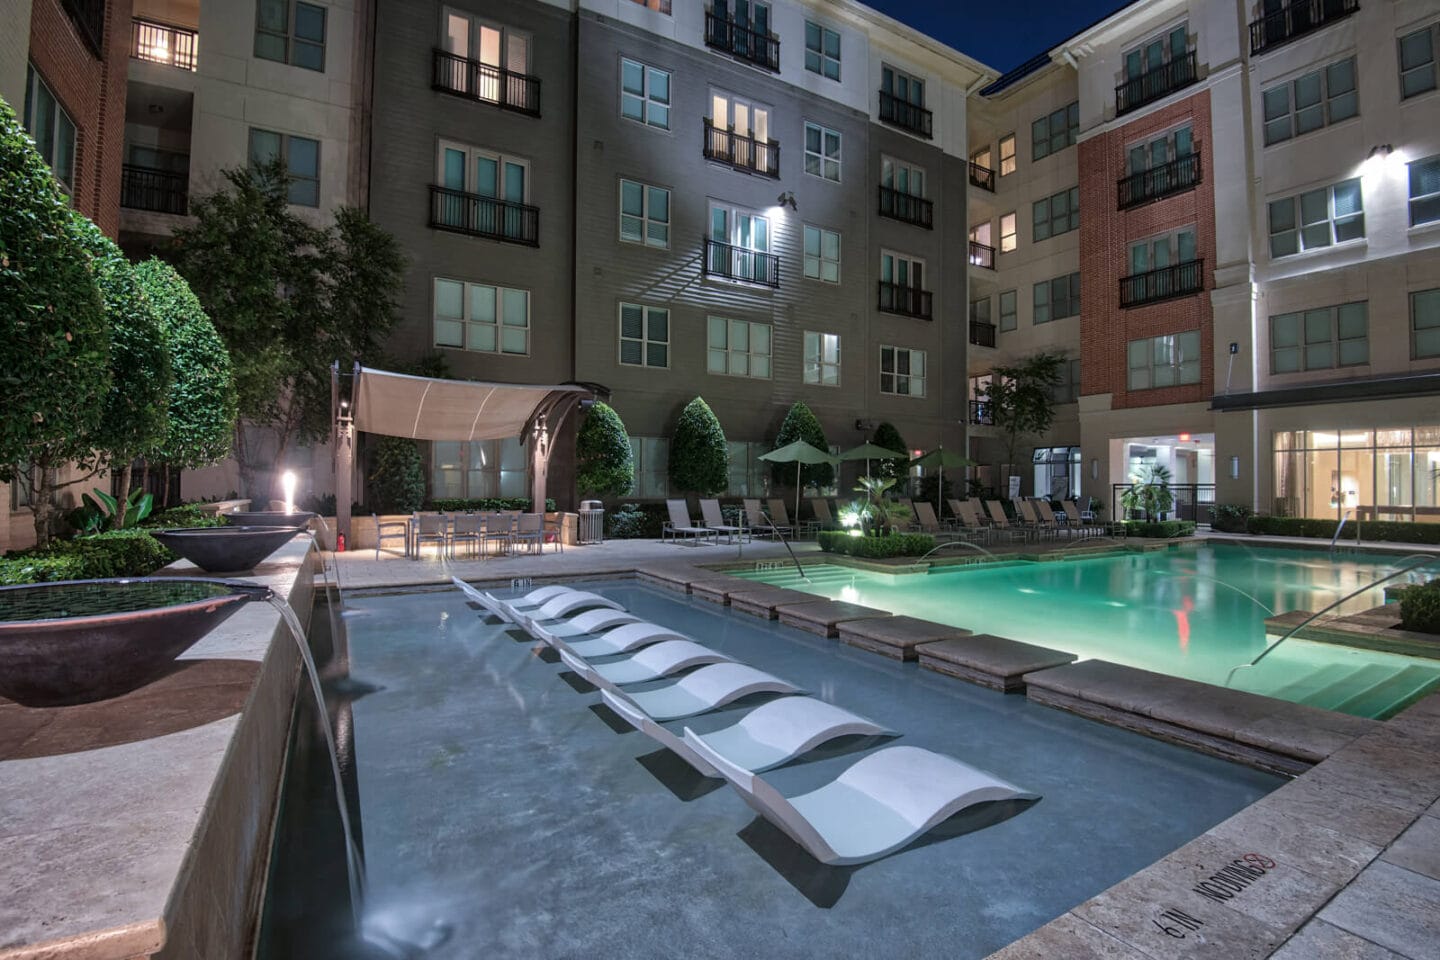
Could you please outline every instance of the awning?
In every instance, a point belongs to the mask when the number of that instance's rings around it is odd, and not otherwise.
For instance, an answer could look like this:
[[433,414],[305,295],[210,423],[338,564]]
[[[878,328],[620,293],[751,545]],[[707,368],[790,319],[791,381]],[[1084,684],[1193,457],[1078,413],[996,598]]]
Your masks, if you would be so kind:
[[355,429],[368,433],[436,441],[461,441],[524,438],[538,415],[551,415],[595,394],[593,387],[577,384],[541,385],[475,382],[412,376],[358,366],[352,391],[353,403],[352,415]]

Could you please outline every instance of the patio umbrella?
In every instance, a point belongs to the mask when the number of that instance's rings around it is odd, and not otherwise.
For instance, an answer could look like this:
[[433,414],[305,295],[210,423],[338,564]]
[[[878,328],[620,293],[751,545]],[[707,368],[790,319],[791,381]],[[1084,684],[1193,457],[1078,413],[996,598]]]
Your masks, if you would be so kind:
[[910,465],[928,468],[937,468],[939,481],[937,485],[936,512],[938,517],[940,513],[940,500],[943,494],[943,472],[946,467],[954,469],[976,465],[975,461],[951,450],[947,450],[941,445],[936,448],[911,461]]
[[839,459],[844,461],[861,460],[866,460],[866,475],[870,476],[870,460],[875,459],[907,459],[909,454],[902,451],[897,451],[868,442],[839,454]]
[[761,456],[757,459],[773,462],[794,462],[796,466],[796,495],[795,520],[798,521],[801,488],[800,479],[801,464],[836,463],[838,458],[802,440],[798,440]]

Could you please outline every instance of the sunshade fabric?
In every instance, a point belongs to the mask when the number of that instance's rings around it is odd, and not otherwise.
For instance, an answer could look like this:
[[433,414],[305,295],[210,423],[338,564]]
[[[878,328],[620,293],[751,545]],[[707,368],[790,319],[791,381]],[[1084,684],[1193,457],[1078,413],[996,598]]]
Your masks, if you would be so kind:
[[909,459],[909,454],[902,451],[895,451],[869,442],[842,452],[838,457],[842,460],[901,459]]
[[976,465],[975,461],[952,450],[947,450],[942,447],[938,447],[911,461],[911,465],[929,468],[953,469],[963,467]]
[[354,426],[361,432],[434,441],[463,441],[518,438],[537,409],[548,398],[557,393],[589,394],[588,388],[574,385],[530,385],[459,381],[412,376],[361,367],[354,388]]
[[785,446],[761,455],[757,459],[773,462],[822,463],[835,463],[837,458],[803,440],[797,440]]

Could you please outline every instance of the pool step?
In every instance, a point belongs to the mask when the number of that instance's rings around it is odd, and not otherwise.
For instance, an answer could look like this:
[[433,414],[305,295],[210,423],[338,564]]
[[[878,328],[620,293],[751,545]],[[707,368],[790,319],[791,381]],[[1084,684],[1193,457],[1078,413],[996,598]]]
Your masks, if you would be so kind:
[[1418,665],[1411,665],[1392,673],[1386,678],[1342,701],[1332,708],[1342,712],[1381,719],[1385,719],[1412,703],[1440,681],[1440,669]]
[[[1294,702],[1307,702],[1305,698],[1350,674],[1355,668],[1345,664],[1330,664],[1305,673],[1296,679],[1276,688],[1266,689],[1261,682],[1264,678],[1263,667],[1257,667],[1253,677],[1247,677],[1247,671],[1242,671],[1237,674],[1238,686],[1243,689]],[[1244,681],[1251,679],[1256,682],[1250,683]]]
[[1338,711],[1340,704],[1352,698],[1358,693],[1377,685],[1397,673],[1396,668],[1380,664],[1371,663],[1357,668],[1351,668],[1332,682],[1299,699],[1301,703]]

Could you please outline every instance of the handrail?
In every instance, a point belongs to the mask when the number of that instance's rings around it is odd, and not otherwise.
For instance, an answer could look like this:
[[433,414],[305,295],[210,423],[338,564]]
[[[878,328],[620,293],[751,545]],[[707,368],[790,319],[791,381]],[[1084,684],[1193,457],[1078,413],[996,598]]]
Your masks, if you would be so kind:
[[1332,558],[1336,549],[1336,545],[1344,526],[1352,511],[1349,507],[1344,511],[1338,523],[1330,543],[1329,550]]
[[806,583],[814,583],[805,573],[802,565],[801,565],[781,530],[775,523],[773,519],[762,507],[758,513],[770,526],[772,532],[785,548],[796,568],[798,574]]

